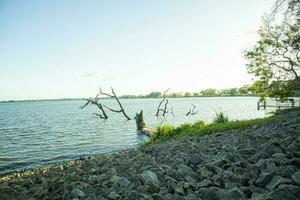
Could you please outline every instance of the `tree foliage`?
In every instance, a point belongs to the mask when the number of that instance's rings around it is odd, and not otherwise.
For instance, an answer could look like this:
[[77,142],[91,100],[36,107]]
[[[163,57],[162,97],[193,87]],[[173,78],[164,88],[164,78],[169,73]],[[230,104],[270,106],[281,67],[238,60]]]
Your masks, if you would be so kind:
[[[258,33],[260,38],[258,42],[250,50],[246,51],[245,56],[249,62],[247,65],[248,72],[256,77],[256,81],[251,88],[254,93],[258,95],[263,99],[266,97],[274,97],[283,99],[290,96],[294,96],[299,89],[300,77],[299,79],[300,71],[300,0],[277,0],[272,13],[265,19],[264,24],[260,29]],[[280,9],[286,10],[280,15]]]

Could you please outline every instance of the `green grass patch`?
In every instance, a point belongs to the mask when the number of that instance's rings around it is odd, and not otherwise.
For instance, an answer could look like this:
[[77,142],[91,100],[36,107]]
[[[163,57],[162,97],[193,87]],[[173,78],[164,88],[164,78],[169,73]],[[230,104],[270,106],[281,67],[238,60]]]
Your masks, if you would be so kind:
[[180,126],[176,127],[170,125],[166,125],[158,126],[151,135],[150,143],[158,143],[166,141],[170,139],[177,139],[188,136],[194,136],[205,135],[219,132],[223,132],[231,130],[236,129],[244,128],[259,124],[265,123],[273,121],[279,117],[277,116],[273,116],[266,118],[260,118],[247,120],[243,120],[229,121],[227,118],[227,121],[222,120],[222,122],[215,120],[212,124],[207,124],[203,121],[199,121],[192,124],[184,124]]

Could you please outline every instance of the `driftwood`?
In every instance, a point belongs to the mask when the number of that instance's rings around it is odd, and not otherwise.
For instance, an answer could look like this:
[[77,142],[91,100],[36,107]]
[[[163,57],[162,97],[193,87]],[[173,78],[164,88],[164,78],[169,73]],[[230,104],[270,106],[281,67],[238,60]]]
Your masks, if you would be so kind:
[[199,111],[195,111],[196,107],[196,105],[192,104],[192,109],[188,109],[190,110],[186,113],[186,116],[192,115],[196,115],[198,112]]
[[[96,113],[93,114],[97,116],[98,116],[103,119],[107,119],[108,117],[105,110],[106,109],[112,112],[121,113],[122,113],[127,120],[131,120],[131,119],[126,113],[122,105],[113,88],[111,86],[112,94],[110,94],[103,92],[101,88],[99,88],[99,92],[95,98],[92,98],[86,99],[86,104],[80,107],[82,109],[86,107],[86,106],[90,104],[95,105],[98,107],[101,112],[100,114]],[[115,109],[113,109],[99,102],[100,96],[101,95],[103,95],[116,100],[120,108],[119,110]]]
[[[168,103],[168,99],[166,99],[166,94],[169,90],[168,88],[165,92],[164,90],[163,97],[163,98],[160,102],[157,108],[156,116],[158,117],[160,112],[162,112],[162,116],[164,117],[166,113],[167,114],[168,113],[167,108]],[[161,107],[164,102],[164,108],[161,108]]]

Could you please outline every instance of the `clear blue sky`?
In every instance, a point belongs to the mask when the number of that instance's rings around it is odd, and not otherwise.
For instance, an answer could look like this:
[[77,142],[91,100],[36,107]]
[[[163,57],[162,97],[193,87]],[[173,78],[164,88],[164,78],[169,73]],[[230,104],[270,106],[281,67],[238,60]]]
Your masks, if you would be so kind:
[[264,13],[269,11],[273,1],[269,0],[128,0],[51,0],[45,1],[35,0],[0,0],[0,100],[77,97],[88,97],[94,95],[100,85],[106,90],[112,85],[119,94],[143,94],[156,90],[160,91],[170,88],[172,92],[185,91],[195,92],[208,87],[220,88],[231,87],[237,87],[251,82],[251,77],[246,73],[245,62],[241,53],[257,40],[255,32],[261,23],[261,17]]

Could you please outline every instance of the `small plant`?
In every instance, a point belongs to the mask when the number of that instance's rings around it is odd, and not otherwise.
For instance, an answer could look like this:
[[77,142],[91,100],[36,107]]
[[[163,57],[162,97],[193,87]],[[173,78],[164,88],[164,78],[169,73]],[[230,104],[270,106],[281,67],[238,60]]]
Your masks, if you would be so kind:
[[216,115],[214,119],[213,118],[213,123],[218,124],[225,123],[229,121],[229,117],[223,112],[218,112],[220,113],[216,113]]

